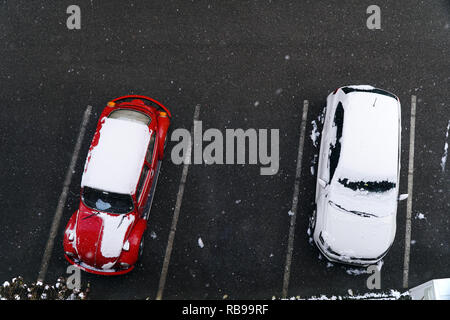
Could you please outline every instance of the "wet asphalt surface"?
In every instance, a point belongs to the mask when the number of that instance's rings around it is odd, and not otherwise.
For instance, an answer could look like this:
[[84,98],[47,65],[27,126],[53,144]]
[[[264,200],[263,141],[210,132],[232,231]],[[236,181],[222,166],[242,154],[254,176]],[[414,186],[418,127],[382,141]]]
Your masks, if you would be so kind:
[[[410,287],[435,278],[449,277],[450,247],[450,165],[441,168],[447,126],[450,119],[449,85],[450,81],[450,1],[440,0],[431,2],[403,1],[378,1],[381,11],[381,30],[369,30],[366,25],[368,1],[344,1],[338,5],[331,1],[229,1],[221,4],[211,1],[77,1],[82,13],[81,30],[68,30],[66,8],[73,3],[65,1],[52,2],[0,1],[0,96],[2,107],[0,118],[0,282],[19,275],[30,281],[36,280],[55,211],[86,107],[93,106],[59,229],[46,278],[50,284],[65,272],[68,265],[63,257],[62,234],[70,215],[77,209],[81,172],[98,117],[107,101],[125,94],[144,94],[164,102],[174,114],[171,129],[191,128],[195,105],[199,104],[203,129],[279,129],[279,171],[273,176],[260,176],[260,165],[190,165],[163,298],[175,299],[268,299],[281,296],[289,229],[303,101],[309,101],[291,274],[288,296],[347,294],[348,289],[364,294],[368,275],[354,268],[328,263],[308,240],[307,225],[313,206],[316,178],[311,171],[318,150],[310,138],[314,122],[323,110],[328,93],[340,86],[351,84],[369,84],[395,93],[402,102],[402,164],[400,192],[407,193],[411,95],[417,95],[417,106],[410,276]],[[152,208],[143,257],[131,273],[118,277],[102,277],[82,272],[82,284],[90,283],[92,299],[140,299],[156,297],[182,169],[171,161],[170,152],[177,142],[169,141]],[[403,291],[402,282],[406,210],[406,201],[398,206],[396,240],[382,264],[381,289]],[[199,237],[204,242],[203,249],[198,244]]]

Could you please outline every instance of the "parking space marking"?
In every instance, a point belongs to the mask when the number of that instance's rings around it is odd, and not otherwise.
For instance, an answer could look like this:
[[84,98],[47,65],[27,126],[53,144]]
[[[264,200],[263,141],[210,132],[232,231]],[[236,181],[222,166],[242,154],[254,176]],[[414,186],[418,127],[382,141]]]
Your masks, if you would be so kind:
[[411,223],[412,209],[413,187],[414,160],[414,148],[415,130],[416,108],[416,97],[414,94],[411,98],[411,109],[410,132],[409,159],[408,170],[408,192],[407,207],[406,218],[405,241],[404,263],[403,270],[403,288],[408,288],[409,276],[410,249],[411,243]]
[[299,196],[298,198],[301,173],[302,163],[304,144],[306,129],[308,108],[309,106],[308,100],[304,100],[303,107],[303,112],[301,124],[301,129],[299,141],[299,145],[297,159],[296,171],[293,196],[292,205],[290,212],[291,216],[290,222],[288,244],[285,267],[284,272],[282,294],[282,298],[286,298],[288,293],[289,282],[291,266],[293,250],[295,233],[295,227]]
[[[191,161],[192,146],[193,142],[192,140],[194,136],[194,124],[193,124],[190,131],[191,137],[191,142],[185,156],[184,161],[183,169],[180,181],[172,222],[167,245],[162,269],[157,293],[156,300],[161,300],[163,295],[164,290],[172,251],[179,216],[188,172]],[[200,109],[200,105],[196,105],[194,113],[193,122],[194,123],[199,120]]]
[[50,231],[49,236],[43,256],[37,281],[44,282],[53,248],[55,239],[59,226],[63,211],[66,201],[69,189],[81,146],[86,130],[87,125],[92,111],[92,106],[88,105],[84,113],[79,133],[74,149],[69,167],[66,174],[62,191],[58,201],[58,203],[52,223]]

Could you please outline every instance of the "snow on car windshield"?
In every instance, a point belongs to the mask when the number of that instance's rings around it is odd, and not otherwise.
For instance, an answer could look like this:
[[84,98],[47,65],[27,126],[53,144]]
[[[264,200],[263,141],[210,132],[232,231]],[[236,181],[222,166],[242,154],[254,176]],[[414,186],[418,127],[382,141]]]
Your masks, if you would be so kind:
[[115,193],[103,191],[88,187],[84,187],[82,195],[82,199],[85,205],[95,210],[116,214],[124,214],[129,212],[133,210],[133,201],[131,196],[129,195]]
[[343,179],[338,179],[339,184],[340,183],[344,186],[354,191],[361,190],[359,191],[378,192],[385,192],[395,188],[396,184],[392,182],[388,181],[349,181],[349,179],[345,178]]

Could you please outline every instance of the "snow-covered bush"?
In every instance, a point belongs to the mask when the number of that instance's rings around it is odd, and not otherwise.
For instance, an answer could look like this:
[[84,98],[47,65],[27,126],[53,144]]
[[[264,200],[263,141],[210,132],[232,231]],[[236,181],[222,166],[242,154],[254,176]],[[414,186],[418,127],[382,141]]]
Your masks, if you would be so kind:
[[66,284],[66,279],[63,277],[58,278],[55,285],[48,285],[38,281],[30,284],[25,283],[21,276],[11,279],[11,282],[5,281],[0,287],[0,299],[3,300],[86,300],[90,289],[89,283],[86,289],[76,290],[78,289],[69,289]]
[[[402,293],[396,290],[390,290],[386,292],[370,292],[362,294],[354,294],[352,290],[349,290],[347,295],[337,295],[327,296],[322,294],[317,296],[307,297],[293,296],[283,300],[411,300],[411,295],[410,297],[409,291]],[[273,296],[272,300],[278,299],[277,297]]]

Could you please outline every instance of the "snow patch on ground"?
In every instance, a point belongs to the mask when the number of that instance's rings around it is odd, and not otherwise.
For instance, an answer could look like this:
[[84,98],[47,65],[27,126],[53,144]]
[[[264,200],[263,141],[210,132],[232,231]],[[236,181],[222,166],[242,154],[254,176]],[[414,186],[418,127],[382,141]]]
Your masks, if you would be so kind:
[[443,173],[445,170],[448,154],[448,140],[450,128],[450,120],[449,120],[446,131],[446,141],[444,145],[444,153],[441,159],[441,167]]
[[312,121],[311,123],[313,127],[310,136],[313,146],[316,150],[316,152],[314,153],[310,168],[311,175],[314,176],[315,174],[315,168],[317,164],[319,154],[318,146],[319,148],[320,136],[321,132],[319,130],[319,124],[323,125],[325,116],[326,108],[325,106],[324,108],[317,118],[317,119]]
[[[351,268],[343,267],[345,270],[347,274],[355,276],[366,274],[368,274],[370,273],[367,268]],[[383,260],[380,260],[377,264],[377,268],[380,272],[384,263]]]
[[198,246],[201,248],[205,247],[204,246],[204,244],[200,236],[198,239]]
[[318,144],[318,139],[320,136],[320,132],[318,130],[318,126],[316,120],[314,120],[310,123],[312,123],[313,127],[312,131],[310,135],[311,140],[313,144],[313,146],[317,148]]
[[346,269],[346,271],[347,274],[356,276],[359,275],[366,274],[369,272],[365,269],[361,268],[350,268]]
[[419,213],[416,214],[415,218],[421,220],[425,219],[426,221],[426,218],[424,214],[419,212]]
[[[406,299],[410,298],[409,290],[403,293],[392,289],[387,292],[381,293],[376,293],[372,292],[358,295],[353,295],[353,291],[349,290],[349,294],[344,296],[336,295],[329,296],[323,295],[314,296],[307,298],[302,298],[299,296],[290,297],[289,300],[393,300]],[[273,300],[276,297],[272,297]]]

